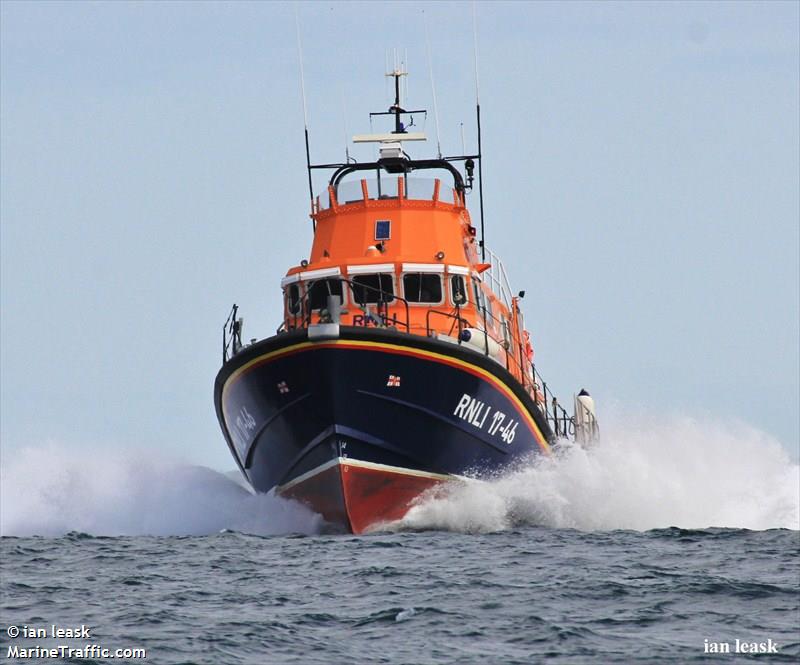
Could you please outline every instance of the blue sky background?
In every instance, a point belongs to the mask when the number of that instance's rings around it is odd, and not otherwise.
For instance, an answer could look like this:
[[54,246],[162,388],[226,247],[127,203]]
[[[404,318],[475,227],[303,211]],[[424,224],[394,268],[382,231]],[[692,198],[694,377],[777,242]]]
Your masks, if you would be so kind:
[[[212,382],[220,363],[221,326],[233,301],[242,306],[246,337],[270,335],[280,322],[280,277],[309,252],[310,235],[293,5],[278,3],[85,3],[3,2],[0,6],[0,213],[2,221],[2,380],[0,421],[3,456],[53,439],[79,449],[126,448],[175,456],[224,470],[233,467],[213,412]],[[477,3],[487,243],[503,257],[515,288],[527,290],[524,307],[541,371],[564,398],[585,385],[604,410],[682,414],[726,422],[741,420],[777,438],[798,457],[799,157],[800,22],[797,3],[491,3]],[[469,145],[475,142],[471,4],[465,3],[318,3],[297,5],[303,39],[313,161],[342,160],[345,110],[349,135],[369,130],[367,112],[389,106],[384,74],[386,49],[409,50],[409,106],[432,108],[423,25],[429,24],[444,153],[461,151],[460,122]],[[358,148],[356,157],[370,159],[369,148]],[[434,143],[413,153],[431,156]],[[424,129],[434,137],[432,112]]]

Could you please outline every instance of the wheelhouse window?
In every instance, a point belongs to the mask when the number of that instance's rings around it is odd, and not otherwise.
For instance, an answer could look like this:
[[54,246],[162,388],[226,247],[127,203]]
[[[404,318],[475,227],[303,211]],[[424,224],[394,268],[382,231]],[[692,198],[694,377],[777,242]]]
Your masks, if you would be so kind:
[[287,310],[290,314],[297,315],[300,310],[300,291],[298,283],[292,283],[286,289],[286,302]]
[[451,299],[453,304],[461,306],[467,304],[468,300],[465,279],[462,275],[453,275],[450,280],[451,286]]
[[388,274],[368,274],[366,275],[357,275],[352,277],[352,288],[354,301],[361,304],[390,303],[394,301],[394,291],[392,275]]
[[443,301],[441,276],[439,274],[427,273],[406,273],[403,277],[403,285],[405,298],[410,302],[417,303],[437,304]]
[[341,302],[343,297],[342,286],[340,279],[320,279],[313,282],[309,283],[308,292],[309,305],[312,310],[318,310],[327,308],[327,299],[329,295],[334,295],[339,296]]

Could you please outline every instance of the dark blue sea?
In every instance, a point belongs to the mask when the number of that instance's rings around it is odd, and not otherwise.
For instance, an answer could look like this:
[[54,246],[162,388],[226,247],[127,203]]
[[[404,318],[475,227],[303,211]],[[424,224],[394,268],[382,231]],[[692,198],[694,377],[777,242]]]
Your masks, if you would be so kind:
[[800,662],[800,508],[798,467],[779,444],[758,433],[680,422],[661,428],[650,426],[614,437],[592,450],[564,449],[557,459],[543,461],[488,482],[466,483],[420,501],[407,518],[384,531],[361,536],[328,535],[320,518],[301,506],[270,496],[252,496],[228,473],[138,454],[82,455],[57,444],[27,449],[2,466],[0,653],[1,662],[83,662],[340,664],[585,663]]
[[[75,533],[59,538],[2,538],[3,625],[38,627],[87,625],[92,639],[11,639],[2,635],[3,657],[11,645],[98,645],[113,648],[144,647],[149,663],[490,663],[729,662],[738,656],[706,654],[706,643],[776,643],[777,654],[758,656],[773,662],[799,662],[798,533],[786,530],[751,531],[740,529],[617,531],[595,533],[529,526],[491,534],[469,534],[434,531],[350,536],[254,536],[230,532],[198,537],[96,537]],[[95,657],[82,662],[108,662]]]

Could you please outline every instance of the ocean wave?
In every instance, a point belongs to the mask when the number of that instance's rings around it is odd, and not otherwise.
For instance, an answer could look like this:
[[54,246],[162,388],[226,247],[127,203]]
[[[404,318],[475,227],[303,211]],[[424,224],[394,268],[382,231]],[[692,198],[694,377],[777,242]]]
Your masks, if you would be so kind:
[[75,451],[65,444],[51,442],[40,446],[25,448],[5,457],[9,462],[0,467],[0,534],[6,536],[58,536],[76,532],[95,536],[146,535],[166,536],[203,535],[229,530],[261,535],[296,533],[311,534],[319,531],[323,520],[303,505],[270,495],[255,495],[226,475],[208,468],[156,459],[150,454]]
[[600,442],[587,448],[564,442],[551,458],[541,458],[495,480],[454,483],[423,496],[403,520],[389,527],[393,529],[442,529],[463,532],[496,532],[524,525],[591,530],[632,529],[642,531],[673,526],[688,529],[723,527],[762,530],[773,528],[800,529],[800,498],[797,493],[800,469],[777,440],[745,424],[704,422],[689,418],[660,419],[640,416],[606,430]]
[[[607,425],[600,443],[584,448],[564,441],[550,458],[538,458],[497,479],[448,483],[421,497],[403,519],[380,530],[442,530],[466,533],[491,533],[528,525],[596,531],[626,529],[642,531],[665,528],[702,529],[713,527],[753,529],[800,528],[800,498],[797,491],[800,469],[777,440],[743,423],[710,423],[687,418],[664,419],[640,417]],[[204,535],[227,530],[257,535],[314,534],[324,531],[323,519],[301,504],[268,494],[255,495],[229,476],[205,467],[170,462],[137,452],[78,451],[66,445],[52,442],[6,454],[0,473],[0,534],[8,536],[61,536],[70,532],[104,536],[133,535]]]

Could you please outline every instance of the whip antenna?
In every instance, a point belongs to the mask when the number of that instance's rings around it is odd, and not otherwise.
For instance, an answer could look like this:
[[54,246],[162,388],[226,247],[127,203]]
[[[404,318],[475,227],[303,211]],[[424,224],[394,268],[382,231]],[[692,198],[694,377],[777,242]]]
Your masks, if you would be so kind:
[[473,39],[475,74],[476,104],[477,128],[478,152],[478,176],[479,192],[481,227],[481,238],[480,243],[482,260],[485,261],[485,230],[482,179],[482,164],[480,108],[479,93],[478,58],[476,8],[476,4],[473,0],[472,6],[473,26]]
[[344,86],[342,88],[342,106],[343,120],[344,140],[346,160],[345,163],[350,163],[349,146],[348,140],[347,121],[347,111],[345,91]]
[[[409,49],[405,48],[404,53],[404,58],[401,67],[404,71],[409,72],[408,61],[408,50]],[[409,83],[410,77],[406,76],[404,81],[405,85],[405,99],[407,102],[410,98],[409,93]]]
[[[304,121],[304,129],[308,179],[311,208],[312,212],[314,208],[314,200],[313,187],[311,173],[307,107],[304,79],[304,72],[302,47],[297,6],[295,4],[295,18],[299,65],[301,91]],[[312,219],[312,223],[315,231],[316,224]]]
[[[387,73],[392,70],[390,70],[389,61],[390,63],[389,54],[389,49],[387,48],[385,52],[385,67],[384,72]],[[388,77],[384,77],[385,83],[385,99],[386,101],[390,100],[390,96],[389,81]],[[370,117],[370,128],[372,132],[372,117]]]
[[441,160],[442,154],[440,142],[440,134],[438,110],[432,62],[429,37],[427,22],[427,18],[423,9],[424,28],[426,43],[426,47],[431,85],[436,134],[437,150],[438,156]]
[[476,10],[476,2],[473,0],[472,5],[473,31],[473,45],[474,61],[475,79],[476,103],[479,107],[479,87],[478,64],[478,44],[477,33]]

